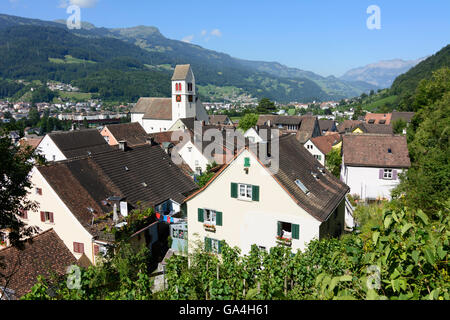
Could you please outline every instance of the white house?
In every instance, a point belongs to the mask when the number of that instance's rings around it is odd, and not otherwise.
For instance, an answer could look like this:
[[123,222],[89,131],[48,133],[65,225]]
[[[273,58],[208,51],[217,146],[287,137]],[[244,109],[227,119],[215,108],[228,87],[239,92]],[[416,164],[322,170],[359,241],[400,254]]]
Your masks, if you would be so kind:
[[179,118],[188,118],[193,117],[200,121],[208,122],[209,117],[201,102],[196,95],[195,77],[189,64],[185,65],[177,65],[172,76],[172,98],[140,98],[136,105],[131,111],[131,122],[139,122],[146,131],[148,133],[167,131]]
[[[152,207],[162,212],[169,211],[180,212],[180,205],[187,198],[183,195],[197,189],[197,185],[177,167],[160,147],[147,144],[129,149],[111,149],[110,151],[34,167],[31,173],[32,188],[29,192],[28,199],[39,204],[37,210],[24,213],[22,218],[26,224],[39,227],[42,231],[53,229],[78,260],[84,253],[93,264],[99,252],[105,251],[108,244],[114,242],[114,236],[104,230],[106,226],[110,227],[122,225],[129,211],[142,205],[143,208]],[[134,241],[151,246],[156,240],[155,236],[149,237],[144,234],[136,234]],[[154,228],[142,229],[141,232],[154,233]]]
[[290,246],[293,250],[304,249],[309,241],[330,235],[337,236],[343,232],[345,224],[344,201],[349,188],[321,166],[296,139],[294,135],[279,137],[279,160],[272,154],[271,166],[263,163],[264,157],[259,157],[247,147],[243,149],[225,166],[219,171],[207,185],[187,198],[186,203],[188,227],[189,250],[193,249],[197,240],[203,242],[207,250],[220,252],[221,241],[225,241],[231,246],[238,246],[244,255],[249,252],[253,243],[263,249],[268,249],[280,243]]
[[351,194],[357,194],[362,200],[391,199],[391,190],[399,184],[399,174],[410,167],[410,162],[406,138],[405,136],[375,134],[347,134],[343,136],[342,155],[341,180],[349,186]]
[[333,134],[316,137],[309,139],[304,145],[307,150],[324,166],[325,166],[326,155],[334,148],[340,148],[341,137],[339,133],[335,133],[337,134]]
[[37,151],[46,158],[47,161],[60,161],[75,157],[83,156],[96,153],[111,150],[108,144],[97,129],[89,129],[87,130],[80,130],[64,132],[49,133],[43,138],[37,147]]

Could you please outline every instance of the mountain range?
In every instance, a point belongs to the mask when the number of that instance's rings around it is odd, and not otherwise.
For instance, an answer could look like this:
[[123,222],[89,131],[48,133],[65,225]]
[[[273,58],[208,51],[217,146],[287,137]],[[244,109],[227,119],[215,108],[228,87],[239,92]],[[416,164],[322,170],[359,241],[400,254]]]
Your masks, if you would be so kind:
[[376,63],[369,64],[365,66],[352,69],[339,78],[346,81],[360,81],[372,84],[380,88],[389,88],[397,76],[404,73],[427,58],[419,58],[421,59],[407,61],[399,59],[380,61]]
[[[170,92],[167,83],[175,65],[189,63],[193,68],[202,100],[223,100],[235,95],[250,95],[257,98],[267,97],[280,102],[298,101],[307,102],[314,100],[336,100],[356,96],[362,93],[380,88],[379,82],[361,81],[358,77],[351,79],[341,79],[333,76],[323,77],[312,72],[288,67],[276,62],[251,61],[235,58],[227,54],[203,48],[197,45],[164,37],[156,27],[140,26],[129,28],[99,28],[89,23],[83,22],[81,30],[69,30],[63,20],[45,21],[0,14],[0,77],[7,79],[38,79],[71,82],[78,86],[84,91],[93,93],[106,100],[135,100],[141,96],[167,96]],[[399,72],[403,69],[395,68]]]

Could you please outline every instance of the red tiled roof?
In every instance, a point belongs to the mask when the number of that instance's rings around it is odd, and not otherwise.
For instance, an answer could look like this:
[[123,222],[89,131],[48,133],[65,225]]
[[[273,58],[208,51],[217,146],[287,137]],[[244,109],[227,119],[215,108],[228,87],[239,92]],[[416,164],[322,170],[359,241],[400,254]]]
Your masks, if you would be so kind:
[[329,153],[334,145],[341,141],[341,135],[338,133],[333,133],[335,134],[331,134],[317,137],[311,139],[311,140],[318,149],[325,155]]
[[367,123],[371,123],[370,120],[374,120],[373,124],[380,124],[380,120],[384,120],[386,122],[381,124],[390,124],[392,114],[390,113],[367,113],[365,116],[365,122]]
[[[6,268],[0,268],[0,272],[10,277],[7,288],[13,290],[15,298],[19,298],[30,291],[32,287],[36,282],[39,275],[47,277],[54,273],[61,275],[65,274],[67,266],[78,263],[70,251],[52,228],[32,238],[32,242],[27,242],[23,250],[12,247],[0,251],[0,257]],[[7,284],[5,277],[0,277],[0,286],[3,287]]]

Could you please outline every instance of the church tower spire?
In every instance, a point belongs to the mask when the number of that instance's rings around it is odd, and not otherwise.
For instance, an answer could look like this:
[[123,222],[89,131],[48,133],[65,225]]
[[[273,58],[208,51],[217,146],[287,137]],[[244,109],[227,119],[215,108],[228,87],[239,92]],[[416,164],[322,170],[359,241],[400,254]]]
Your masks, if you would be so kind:
[[195,78],[191,68],[189,64],[184,65],[176,65],[172,78],[172,122],[182,118],[196,117],[196,109]]

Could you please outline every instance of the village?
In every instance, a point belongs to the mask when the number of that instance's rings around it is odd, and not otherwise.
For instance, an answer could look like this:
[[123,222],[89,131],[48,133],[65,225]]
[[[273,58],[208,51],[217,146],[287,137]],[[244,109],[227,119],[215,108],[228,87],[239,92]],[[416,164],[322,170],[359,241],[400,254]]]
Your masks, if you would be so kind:
[[[113,113],[83,114],[81,109],[92,105],[75,105],[77,113],[57,115],[63,120],[91,120],[114,119],[129,116],[131,123],[106,123],[94,128],[73,128],[68,131],[49,132],[44,136],[30,135],[13,137],[18,145],[33,147],[46,161],[35,164],[30,174],[32,186],[28,191],[28,199],[39,204],[35,210],[21,212],[20,220],[27,225],[38,227],[31,243],[19,254],[23,262],[6,287],[0,287],[9,297],[17,299],[30,291],[39,275],[48,273],[48,269],[64,275],[68,266],[75,264],[85,267],[98,264],[118,239],[113,230],[130,229],[129,242],[149,248],[153,259],[152,270],[164,272],[168,259],[174,255],[186,256],[194,250],[194,243],[201,241],[207,253],[220,254],[223,242],[239,248],[243,254],[249,253],[253,245],[264,251],[279,245],[289,247],[292,251],[305,250],[311,241],[355,232],[357,225],[354,215],[355,203],[362,205],[391,199],[391,191],[400,183],[400,177],[411,166],[405,130],[395,135],[392,123],[401,118],[408,126],[415,112],[369,113],[355,120],[336,121],[334,117],[320,117],[313,115],[259,114],[256,124],[246,130],[240,129],[238,122],[225,115],[211,115],[197,96],[194,72],[190,65],[176,65],[171,81],[172,96],[165,98],[142,97],[127,113]],[[8,230],[2,230],[0,256],[17,260],[17,249],[9,245]],[[164,275],[158,275],[153,290],[161,290],[165,285]],[[13,105],[16,114],[25,114],[31,105]],[[334,153],[341,159],[337,167],[331,168],[328,159]],[[139,223],[131,222],[137,211],[143,218]],[[323,103],[323,108],[335,107],[337,102]],[[206,174],[209,178],[203,185],[198,183]],[[49,108],[48,104],[37,108]],[[42,263],[33,263],[38,258]]]

